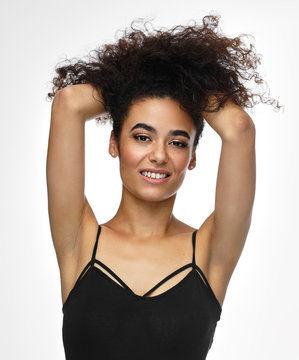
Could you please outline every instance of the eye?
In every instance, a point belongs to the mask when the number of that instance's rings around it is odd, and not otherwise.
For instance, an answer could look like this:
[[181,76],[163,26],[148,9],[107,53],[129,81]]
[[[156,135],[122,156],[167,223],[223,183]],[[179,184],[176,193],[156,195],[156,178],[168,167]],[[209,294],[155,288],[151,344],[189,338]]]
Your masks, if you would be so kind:
[[144,135],[134,135],[133,137],[138,140],[143,141],[141,142],[146,142],[145,138],[146,139],[149,139],[149,137]]
[[177,141],[173,141],[172,143],[177,147],[187,147],[187,144],[183,142]]

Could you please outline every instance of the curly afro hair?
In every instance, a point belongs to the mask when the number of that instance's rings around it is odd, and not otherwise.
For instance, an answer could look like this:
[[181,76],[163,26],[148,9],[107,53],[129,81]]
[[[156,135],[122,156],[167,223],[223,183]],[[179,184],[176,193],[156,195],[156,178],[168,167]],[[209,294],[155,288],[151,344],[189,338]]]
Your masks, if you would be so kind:
[[[193,120],[196,128],[196,136],[193,146],[196,147],[204,127],[203,111],[212,112],[218,111],[229,98],[243,108],[253,107],[255,103],[254,98],[259,97],[260,101],[272,105],[279,110],[281,106],[274,99],[264,99],[263,95],[253,93],[244,86],[244,82],[253,79],[256,84],[260,84],[264,82],[255,70],[260,62],[260,55],[255,53],[255,48],[251,43],[248,49],[241,38],[248,35],[242,34],[238,37],[230,38],[223,35],[218,30],[219,15],[208,15],[203,17],[201,26],[195,23],[186,26],[178,25],[168,30],[163,28],[150,31],[147,26],[150,22],[146,20],[144,31],[135,27],[136,23],[144,21],[141,17],[130,22],[132,31],[123,30],[123,36],[114,44],[105,44],[90,53],[86,60],[74,58],[73,62],[66,60],[68,64],[56,67],[58,76],[54,77],[52,93],[48,93],[48,98],[52,99],[57,91],[69,85],[89,83],[101,92],[106,114],[100,114],[95,120],[105,123],[108,119],[112,124],[115,136],[119,140],[123,122],[131,106],[135,101],[145,98],[162,98],[167,96],[178,102],[181,108],[189,114]],[[208,98],[215,95],[218,101],[215,109],[208,108]]]

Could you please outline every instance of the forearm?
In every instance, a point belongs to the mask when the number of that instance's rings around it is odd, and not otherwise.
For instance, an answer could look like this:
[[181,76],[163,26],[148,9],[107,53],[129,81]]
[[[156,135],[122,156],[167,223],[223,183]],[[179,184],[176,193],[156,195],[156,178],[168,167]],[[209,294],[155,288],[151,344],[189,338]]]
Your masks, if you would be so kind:
[[103,100],[100,93],[90,84],[78,84],[76,85],[68,86],[58,91],[54,99],[53,104],[56,108],[59,107],[62,109],[66,109],[71,110],[75,112],[85,121],[95,118],[105,111]]
[[[245,130],[254,129],[254,124],[251,118],[246,111],[242,109],[239,105],[235,104],[232,100],[228,100],[223,107],[217,112],[203,112],[202,114],[204,118],[211,127],[218,133],[222,140],[229,140],[235,137],[239,133]],[[214,103],[211,102],[208,108],[209,109],[215,108]]]

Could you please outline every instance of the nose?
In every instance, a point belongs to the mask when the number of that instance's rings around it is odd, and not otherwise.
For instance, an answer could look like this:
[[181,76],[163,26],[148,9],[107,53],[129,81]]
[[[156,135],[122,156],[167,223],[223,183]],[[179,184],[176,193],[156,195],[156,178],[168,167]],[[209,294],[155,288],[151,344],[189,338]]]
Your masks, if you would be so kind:
[[168,160],[168,156],[167,151],[165,147],[165,145],[162,141],[154,144],[152,146],[149,158],[151,160],[149,161],[155,162],[158,164],[162,164],[167,162]]

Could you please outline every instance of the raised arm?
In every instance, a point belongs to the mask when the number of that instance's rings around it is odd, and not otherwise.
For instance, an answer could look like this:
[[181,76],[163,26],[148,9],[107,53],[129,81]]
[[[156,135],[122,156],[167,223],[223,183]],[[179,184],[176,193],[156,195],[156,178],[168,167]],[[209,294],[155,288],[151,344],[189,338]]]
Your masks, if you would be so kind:
[[58,91],[52,103],[51,122],[49,136],[46,169],[48,197],[48,208],[51,231],[54,245],[59,265],[61,265],[62,258],[67,254],[71,253],[74,247],[80,224],[81,217],[86,203],[86,198],[84,193],[85,171],[85,122],[97,116],[105,110],[101,100],[100,94],[89,84],[81,84],[67,87]]
[[219,135],[222,141],[222,145],[218,169],[218,173],[216,186],[215,209],[211,215],[212,223],[212,236],[210,246],[209,271],[209,278],[216,292],[223,297],[219,300],[223,302],[226,288],[243,249],[250,226],[255,193],[256,172],[255,155],[255,126],[250,116],[241,108],[231,101],[228,101],[225,106],[215,113],[202,113],[208,123]]

